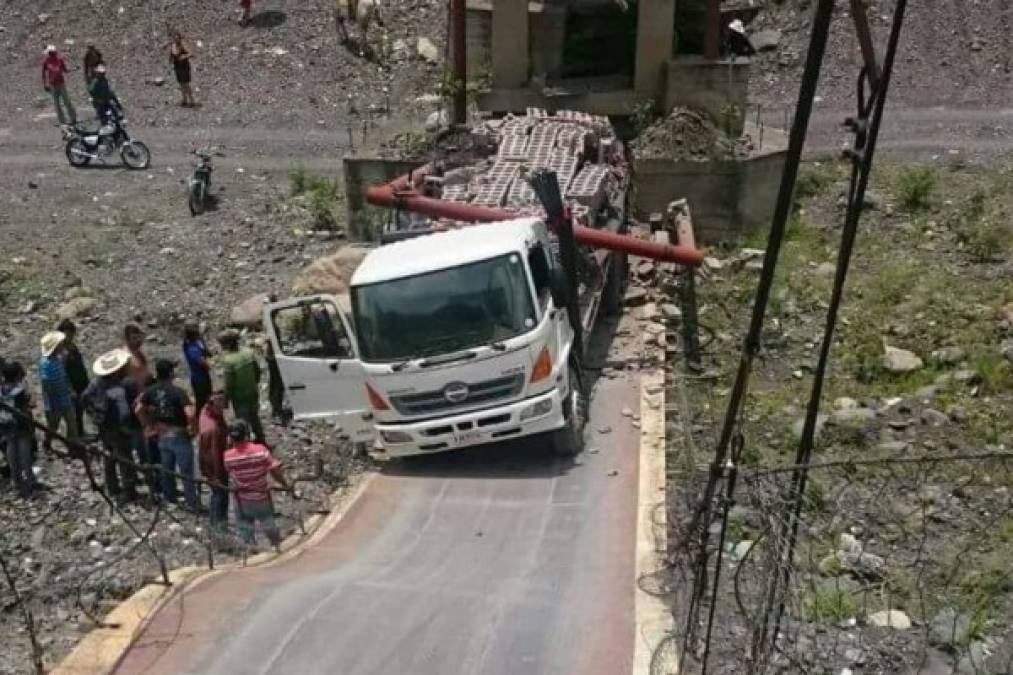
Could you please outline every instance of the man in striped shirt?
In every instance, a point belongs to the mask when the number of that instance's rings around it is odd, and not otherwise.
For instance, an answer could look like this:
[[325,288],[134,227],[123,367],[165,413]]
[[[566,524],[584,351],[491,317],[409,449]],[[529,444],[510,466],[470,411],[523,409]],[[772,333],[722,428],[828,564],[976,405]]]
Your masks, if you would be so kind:
[[239,419],[229,424],[229,434],[232,445],[224,454],[224,465],[229,477],[230,487],[235,499],[238,527],[243,540],[250,544],[254,544],[254,524],[259,521],[275,550],[280,550],[280,534],[275,519],[268,476],[273,477],[285,490],[292,490],[282,471],[281,466],[265,445],[249,441],[250,427],[246,420]]
[[[51,331],[43,336],[40,341],[41,357],[38,362],[38,372],[42,387],[44,410],[48,427],[59,433],[62,422],[65,428],[64,432],[69,441],[77,441],[79,434],[74,396],[62,358],[65,351],[65,334],[59,331]],[[44,446],[50,450],[52,439],[47,435]]]

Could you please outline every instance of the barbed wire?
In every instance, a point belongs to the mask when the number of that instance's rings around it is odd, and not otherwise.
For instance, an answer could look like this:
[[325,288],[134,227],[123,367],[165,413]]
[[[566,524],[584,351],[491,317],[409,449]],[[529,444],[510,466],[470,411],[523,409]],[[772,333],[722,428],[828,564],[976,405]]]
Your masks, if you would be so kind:
[[[243,566],[254,546],[242,538],[237,528],[228,523],[213,523],[207,528],[198,527],[199,522],[179,518],[168,509],[165,501],[156,499],[144,526],[140,528],[117,502],[95,475],[93,463],[98,460],[113,462],[118,468],[139,472],[139,476],[151,475],[192,482],[196,491],[215,489],[234,494],[237,490],[205,476],[189,476],[157,464],[149,464],[116,454],[87,440],[74,440],[16,407],[0,400],[0,406],[31,426],[32,433],[40,431],[57,443],[45,447],[49,454],[68,465],[80,465],[87,480],[88,491],[99,495],[114,517],[125,525],[133,536],[132,543],[110,559],[98,561],[95,567],[77,572],[69,580],[74,605],[95,628],[116,628],[98,617],[97,607],[115,568],[144,550],[158,568],[156,582],[168,587],[172,585],[165,557],[152,542],[159,523],[168,520],[185,537],[204,544],[208,569],[215,567],[215,550],[221,550],[238,556]],[[276,521],[288,521],[302,536],[307,534],[305,519],[305,498],[295,490],[298,483],[320,481],[345,485],[355,462],[353,451],[338,453],[340,462],[334,473],[328,475],[322,458],[317,454],[312,472],[289,477],[291,489],[272,486],[270,491],[292,498],[288,510],[274,509]],[[38,623],[29,606],[30,597],[17,587],[14,568],[9,566],[6,558],[0,557],[8,586],[20,611],[31,648],[32,668],[36,673],[45,673],[44,650],[38,635]],[[42,525],[67,507],[62,499],[30,523],[34,526]],[[312,512],[323,515],[331,511],[327,505],[310,506]],[[91,587],[92,603],[84,601],[85,587]]]

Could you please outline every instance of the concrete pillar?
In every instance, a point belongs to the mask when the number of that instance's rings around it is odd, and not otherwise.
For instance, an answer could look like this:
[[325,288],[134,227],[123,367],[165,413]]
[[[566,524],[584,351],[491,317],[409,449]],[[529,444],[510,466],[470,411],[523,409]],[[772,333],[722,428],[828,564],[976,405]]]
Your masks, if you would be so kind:
[[492,5],[492,87],[497,88],[519,88],[527,85],[529,65],[529,49],[528,0],[493,0]]
[[634,87],[636,95],[640,98],[662,101],[663,93],[663,79],[667,62],[673,57],[675,0],[641,0],[638,5],[635,77]]

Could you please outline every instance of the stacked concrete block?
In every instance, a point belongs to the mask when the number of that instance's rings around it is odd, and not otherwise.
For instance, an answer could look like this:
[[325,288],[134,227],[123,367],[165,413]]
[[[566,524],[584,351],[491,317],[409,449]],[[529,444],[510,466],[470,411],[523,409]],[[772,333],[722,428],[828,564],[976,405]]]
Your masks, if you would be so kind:
[[502,206],[512,183],[519,173],[519,162],[496,161],[489,172],[479,178],[480,182],[473,203],[475,204],[494,207]]

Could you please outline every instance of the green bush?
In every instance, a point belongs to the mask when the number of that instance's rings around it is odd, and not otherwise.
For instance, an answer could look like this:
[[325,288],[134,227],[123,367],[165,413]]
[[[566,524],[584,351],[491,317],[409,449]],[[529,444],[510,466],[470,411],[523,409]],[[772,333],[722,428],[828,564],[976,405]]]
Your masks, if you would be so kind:
[[842,588],[815,588],[806,592],[803,597],[803,605],[804,615],[808,621],[835,625],[857,615],[857,604],[851,593]]
[[937,175],[935,169],[929,166],[914,166],[904,168],[900,173],[897,180],[898,195],[902,206],[909,211],[919,211],[928,208],[931,204],[931,200],[937,184]]
[[292,169],[289,173],[290,189],[292,195],[297,196],[301,195],[306,191],[307,185],[307,174],[304,168],[300,166]]

